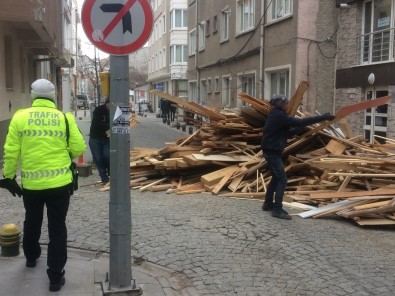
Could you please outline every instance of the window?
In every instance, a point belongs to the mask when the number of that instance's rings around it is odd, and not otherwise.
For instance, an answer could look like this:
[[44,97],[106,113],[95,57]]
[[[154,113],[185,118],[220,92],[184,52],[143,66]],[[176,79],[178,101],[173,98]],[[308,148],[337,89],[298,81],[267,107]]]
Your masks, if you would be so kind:
[[229,39],[229,26],[230,10],[226,10],[221,12],[221,33],[220,38],[221,42],[226,41]]
[[198,93],[197,82],[195,81],[190,81],[189,83],[188,100],[194,102],[199,103],[198,100]]
[[271,9],[270,6],[268,11],[272,11],[269,15],[271,20],[273,21],[292,14],[292,5],[293,0],[272,0],[271,5]]
[[187,61],[188,53],[188,49],[187,45],[174,45],[170,47],[170,64],[179,63],[186,63]]
[[25,62],[26,64],[25,60],[24,51],[23,47],[20,47],[20,62],[21,72],[20,70],[21,79],[20,84],[21,82],[21,91],[24,92],[25,92],[25,86],[26,88],[25,81],[26,77],[25,72],[26,74]]
[[230,81],[230,77],[228,76],[222,78],[222,107],[231,107],[231,102],[230,98],[231,96],[230,85],[231,87]]
[[206,20],[205,33],[206,36],[209,36],[210,34],[210,20]]
[[246,76],[242,76],[241,79],[241,88],[242,92],[249,94],[251,96],[255,97],[255,75],[248,75]]
[[276,94],[282,94],[288,97],[289,97],[289,72],[287,69],[286,71],[282,71],[276,72],[271,73],[271,90],[270,97],[271,97]]
[[13,48],[12,37],[10,36],[5,36],[4,38],[5,46],[4,44],[5,52],[5,73],[6,73],[5,77],[5,81],[6,89],[9,90],[13,90],[14,86],[14,82],[13,75],[14,77],[13,57],[13,52],[14,54]]
[[212,91],[212,80],[213,79],[209,78],[207,80],[207,93],[211,93]]
[[189,32],[189,38],[188,42],[189,46],[189,55],[194,55],[196,51],[196,29],[194,29]]
[[166,22],[165,15],[163,15],[162,20],[162,34],[163,36],[166,32]]
[[238,0],[237,5],[237,14],[238,32],[243,32],[252,28],[254,28],[255,8],[255,0]]
[[219,77],[215,77],[215,82],[214,89],[215,87],[215,92],[218,93],[220,92],[219,79]]
[[161,68],[164,68],[166,65],[166,47],[163,47],[162,53],[163,55]]
[[217,16],[216,14],[213,18],[213,34],[217,32],[218,28]]
[[175,9],[170,12],[171,25],[171,29],[178,28],[186,28],[187,26],[187,10]]
[[[364,136],[366,140],[372,143],[375,141],[377,141],[381,143],[385,143],[385,139],[382,139],[387,137],[387,131],[388,121],[387,123],[388,115],[388,111],[389,109],[387,104],[373,108],[370,108],[365,111],[364,130]],[[388,90],[368,90],[366,94],[366,100],[372,100],[384,96],[388,95]]]
[[203,105],[206,105],[207,103],[207,82],[204,78],[202,81],[201,79],[200,88],[200,96],[201,102],[199,102]]
[[199,42],[198,40],[199,51],[204,50],[205,48],[205,26],[206,26],[205,22],[201,22],[203,23],[200,23],[198,28],[199,30]]
[[363,13],[363,34],[356,39],[359,45],[359,63],[372,63],[393,60],[392,47],[393,49],[393,40],[391,36],[393,33],[393,29],[391,29],[392,17],[392,10],[391,8],[392,0],[373,0],[364,2]]
[[176,92],[176,96],[180,97],[181,98],[187,98],[188,92],[188,84],[186,80],[176,80],[177,82],[177,87],[178,91]]

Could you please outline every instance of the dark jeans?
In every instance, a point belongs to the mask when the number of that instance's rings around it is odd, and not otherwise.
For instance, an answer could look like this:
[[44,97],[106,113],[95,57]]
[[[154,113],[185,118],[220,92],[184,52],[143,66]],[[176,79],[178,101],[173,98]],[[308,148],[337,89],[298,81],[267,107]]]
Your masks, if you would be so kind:
[[109,154],[110,147],[110,143],[109,138],[89,138],[89,145],[92,155],[93,160],[96,165],[102,182],[108,182],[110,173],[110,152]]
[[38,258],[41,253],[41,248],[39,242],[43,218],[44,204],[47,208],[48,228],[49,240],[48,249],[47,264],[50,270],[57,272],[62,271],[67,261],[67,237],[66,218],[69,206],[70,198],[69,190],[71,185],[67,185],[62,187],[42,190],[23,190],[23,199],[25,210],[25,215],[23,241],[23,248],[25,256],[28,260],[33,260]]
[[[282,209],[282,205],[283,197],[287,182],[287,177],[284,168],[281,153],[270,153],[265,152],[264,156],[268,166],[268,168],[271,173],[272,177],[270,182],[268,186],[265,198],[265,205],[272,206],[273,204],[273,211],[279,211]],[[273,196],[274,198],[274,206],[273,203]]]

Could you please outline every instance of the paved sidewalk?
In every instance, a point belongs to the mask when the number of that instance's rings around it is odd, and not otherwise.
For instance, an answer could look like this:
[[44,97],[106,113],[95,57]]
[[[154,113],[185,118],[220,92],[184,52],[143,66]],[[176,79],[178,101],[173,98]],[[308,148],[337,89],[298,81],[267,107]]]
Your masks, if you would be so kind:
[[[54,293],[48,290],[49,282],[46,272],[46,248],[43,246],[43,254],[37,261],[37,266],[34,268],[26,268],[22,248],[19,256],[11,257],[0,256],[0,295],[9,296],[33,296],[56,295],[83,296],[97,296],[103,294],[103,283],[106,281],[106,275],[109,269],[109,256],[106,254],[74,249],[69,249],[68,260],[65,268],[66,272],[65,276],[66,282],[61,291]],[[186,277],[167,268],[163,267],[148,262],[144,262],[140,265],[132,265],[132,277],[136,283],[136,289],[141,288],[143,295],[156,296],[177,295],[194,296],[199,295],[194,288],[190,287],[190,284]],[[105,282],[104,287],[108,286]]]
[[[360,227],[351,221],[337,217],[330,217],[319,219],[303,219],[297,216],[291,221],[280,220],[261,210],[262,201],[215,196],[205,193],[185,195],[169,194],[162,192],[131,190],[132,231],[131,249],[133,261],[142,265],[132,265],[132,275],[143,290],[143,296],[150,295],[255,296],[334,296],[369,296],[373,295],[394,296],[395,252],[394,227]],[[92,176],[80,178],[80,187],[72,197],[67,218],[69,254],[69,260],[66,266],[66,284],[60,294],[48,292],[48,280],[45,273],[46,266],[45,251],[35,270],[26,270],[23,256],[8,258],[0,257],[0,296],[61,295],[85,296],[100,295],[101,288],[99,283],[103,280],[108,269],[108,255],[110,251],[109,222],[110,192],[99,190],[103,187],[95,182],[100,179],[95,169]],[[139,117],[140,123],[131,130],[131,147],[163,148],[168,143],[174,143],[179,136],[188,137],[188,133],[170,127],[151,114],[143,118]],[[0,224],[13,223],[23,227],[24,213],[22,200],[11,195],[5,190],[0,190]],[[47,222],[45,215],[40,242],[45,247],[48,243]],[[297,210],[289,209],[292,215],[297,214]],[[20,294],[12,293],[16,289]]]

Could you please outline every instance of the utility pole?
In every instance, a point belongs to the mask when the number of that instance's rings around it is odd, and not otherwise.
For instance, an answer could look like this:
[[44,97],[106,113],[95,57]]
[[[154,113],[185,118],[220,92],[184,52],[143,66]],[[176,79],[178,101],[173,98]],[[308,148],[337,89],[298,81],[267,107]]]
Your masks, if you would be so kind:
[[[96,85],[96,91],[97,99],[95,103],[95,107],[98,107],[96,106],[100,105],[101,94],[99,82],[99,78],[97,66],[96,48],[96,46],[94,46],[94,61],[95,67]],[[100,63],[100,58],[99,61]]]

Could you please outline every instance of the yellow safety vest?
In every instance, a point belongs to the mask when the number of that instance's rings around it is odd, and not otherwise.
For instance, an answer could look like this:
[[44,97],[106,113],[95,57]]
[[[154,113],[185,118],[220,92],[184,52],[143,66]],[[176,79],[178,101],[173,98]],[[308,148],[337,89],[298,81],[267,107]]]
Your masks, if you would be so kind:
[[86,144],[71,113],[66,114],[69,126],[69,143],[67,143],[66,136],[66,127],[65,116],[61,111],[57,110],[54,102],[44,98],[38,98],[33,101],[32,107],[25,109],[18,110],[14,115],[10,123],[4,147],[4,161],[3,174],[5,178],[13,178],[16,173],[20,159],[22,187],[31,190],[40,190],[61,187],[72,183],[72,174],[70,170],[71,159],[75,158],[82,154],[86,149]]

